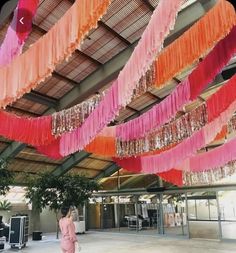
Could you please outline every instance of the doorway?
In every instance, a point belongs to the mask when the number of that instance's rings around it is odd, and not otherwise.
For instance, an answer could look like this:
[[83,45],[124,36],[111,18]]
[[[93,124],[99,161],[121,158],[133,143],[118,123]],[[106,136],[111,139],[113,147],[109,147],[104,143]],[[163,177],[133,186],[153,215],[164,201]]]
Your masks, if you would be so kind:
[[216,192],[199,192],[195,193],[189,193],[187,197],[188,215],[189,233],[189,237],[191,238],[220,239],[220,232],[219,219],[218,210],[217,197]]
[[219,191],[218,194],[219,205],[220,215],[220,221],[221,233],[222,239],[231,239],[235,240],[236,238],[236,201],[235,197],[236,195],[236,191],[231,191]]

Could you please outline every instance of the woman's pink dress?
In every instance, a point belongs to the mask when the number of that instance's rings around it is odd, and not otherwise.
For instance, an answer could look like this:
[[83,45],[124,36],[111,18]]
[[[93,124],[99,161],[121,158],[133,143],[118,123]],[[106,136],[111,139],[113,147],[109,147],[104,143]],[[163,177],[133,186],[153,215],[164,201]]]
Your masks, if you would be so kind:
[[77,238],[75,232],[75,227],[71,219],[66,217],[60,219],[59,224],[61,231],[62,235],[61,242],[61,247],[63,251],[63,253],[74,253],[75,251],[75,243],[77,240]]

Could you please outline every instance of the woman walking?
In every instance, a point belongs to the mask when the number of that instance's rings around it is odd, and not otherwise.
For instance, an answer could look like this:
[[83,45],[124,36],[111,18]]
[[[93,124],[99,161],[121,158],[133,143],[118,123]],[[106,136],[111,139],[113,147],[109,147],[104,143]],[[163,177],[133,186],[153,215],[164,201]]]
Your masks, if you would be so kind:
[[62,217],[59,222],[60,229],[62,234],[61,243],[61,248],[63,252],[64,253],[75,253],[75,243],[77,242],[77,238],[75,232],[75,228],[72,220],[70,208],[66,207],[65,207],[61,209]]

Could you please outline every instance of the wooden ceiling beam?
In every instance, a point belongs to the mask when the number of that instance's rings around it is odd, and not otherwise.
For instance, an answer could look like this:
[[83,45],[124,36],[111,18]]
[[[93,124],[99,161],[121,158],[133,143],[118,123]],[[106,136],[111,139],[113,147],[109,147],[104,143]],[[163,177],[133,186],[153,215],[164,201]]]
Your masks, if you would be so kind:
[[56,166],[60,164],[61,163],[53,162],[42,161],[38,160],[34,160],[26,158],[19,157],[15,157],[16,160],[28,163],[40,164],[44,165],[48,166],[46,165],[52,166]]
[[[114,36],[123,42],[127,45],[128,45],[128,46],[132,44],[113,29],[105,23],[103,21],[99,20],[98,23],[98,25],[102,27],[112,34]],[[69,0],[73,5],[74,1],[75,0]]]
[[131,44],[129,41],[122,36],[109,26],[103,22],[102,21],[98,21],[98,25],[102,27],[109,32],[114,36],[120,40],[128,46],[132,45]]
[[[137,40],[136,42],[132,44],[112,58],[112,59],[104,64],[91,74],[83,80],[64,96],[59,102],[58,110],[64,109],[82,101],[108,83],[116,78],[118,74],[123,67],[126,63],[133,51],[138,42]],[[170,35],[170,40],[166,41],[165,45],[166,45],[175,39],[193,23],[206,13],[202,4],[197,2],[181,11],[178,17],[175,31]],[[83,152],[78,152],[71,156],[64,162],[60,166],[57,171],[56,175],[61,175],[65,173],[75,166],[72,163],[78,155],[78,159],[75,164],[81,161],[89,156],[90,154]],[[8,147],[3,150],[0,155],[0,158],[11,159],[15,157],[18,153],[26,147],[26,145],[21,143],[16,142],[12,142]],[[114,164],[110,166],[102,173],[98,175],[97,179],[101,178],[110,174],[109,173],[113,174],[115,171],[119,170],[119,166]],[[44,113],[48,114],[54,112],[53,107]],[[216,3],[212,0],[206,0],[205,2],[210,3]],[[149,110],[146,107],[145,110]],[[150,105],[150,107],[154,105]]]
[[153,99],[161,101],[161,98],[158,96],[152,93],[151,91],[148,91],[145,93]]
[[149,0],[141,0],[141,1],[152,13],[155,9],[155,7],[153,7],[151,3],[150,4]]
[[7,110],[8,108],[11,113],[12,109],[14,111],[17,113],[17,112],[20,113],[26,114],[30,116],[35,117],[41,116],[41,114],[37,113],[30,112],[20,108],[16,107],[13,105],[9,106],[7,106]]
[[[99,66],[103,64],[102,63],[92,57],[81,51],[77,49],[76,48],[75,53],[78,53],[76,54],[80,55],[86,58],[90,61]],[[33,24],[33,28],[43,34],[43,35],[47,33],[47,31],[35,24]]]
[[50,108],[56,108],[58,105],[58,99],[52,97],[34,90],[33,89],[30,93],[26,93],[23,97],[24,98],[31,101],[44,105]]

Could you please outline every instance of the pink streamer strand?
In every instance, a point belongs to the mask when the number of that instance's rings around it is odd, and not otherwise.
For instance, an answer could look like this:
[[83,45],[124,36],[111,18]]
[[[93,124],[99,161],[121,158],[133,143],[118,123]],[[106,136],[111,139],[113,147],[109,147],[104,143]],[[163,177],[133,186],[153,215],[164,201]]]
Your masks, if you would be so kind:
[[231,58],[236,52],[236,26],[231,30],[230,34],[220,41],[214,48],[205,58],[202,62],[199,63],[195,70],[191,73],[187,79],[179,84],[169,96],[160,103],[155,106],[150,110],[139,117],[126,123],[118,125],[116,128],[116,137],[124,141],[132,140],[144,137],[146,133],[151,131],[160,127],[169,120],[187,103],[195,99],[202,91],[208,84],[212,82],[217,74],[221,72],[224,66],[228,63]]
[[[227,163],[236,159],[236,147],[235,149],[236,143],[236,137],[228,142],[221,146],[210,151],[203,153],[191,158],[190,159],[189,163],[190,171],[194,172],[198,172],[210,170],[214,168],[217,169],[221,166],[225,165]],[[188,169],[183,167],[182,169],[184,170]]]
[[206,145],[213,141],[216,136],[221,130],[224,125],[228,122],[236,108],[236,75],[234,75],[227,83],[224,87],[217,91],[219,96],[221,92],[221,100],[217,102],[223,105],[228,93],[234,94],[231,97],[231,104],[227,103],[228,105],[227,109],[223,112],[224,106],[217,106],[218,110],[218,117],[214,119],[211,123],[206,125],[200,130],[196,132],[189,138],[185,140],[175,147],[169,150],[158,155],[146,156],[142,157],[132,158],[120,159],[121,163],[117,162],[121,165],[126,169],[132,169],[128,166],[126,167],[125,163],[130,164],[133,162],[139,167],[134,170],[138,170],[144,173],[153,174],[170,170],[171,169],[177,167],[181,168],[181,163],[188,158],[194,156],[198,150],[202,148]]
[[[107,124],[113,120],[121,107],[129,103],[131,99],[134,90],[139,80],[142,76],[146,72],[161,49],[165,38],[174,25],[178,11],[183,3],[183,0],[162,0],[154,12],[150,21],[141,39],[123,70],[120,73],[117,80],[113,84],[109,92],[100,103],[98,107],[93,111],[81,127],[70,133],[62,136],[60,144],[60,151],[63,156],[73,153],[84,148]],[[159,24],[158,31],[155,24]]]
[[19,0],[18,6],[17,7],[14,12],[13,20],[8,28],[6,35],[2,44],[0,48],[0,67],[3,66],[10,64],[13,59],[17,56],[21,54],[25,42],[28,37],[30,30],[29,30],[23,34],[17,33],[17,24],[19,20],[18,14],[20,9],[24,9],[26,12],[26,10],[31,13],[32,13],[32,17],[35,15],[39,0],[32,0],[28,1],[24,0]]

